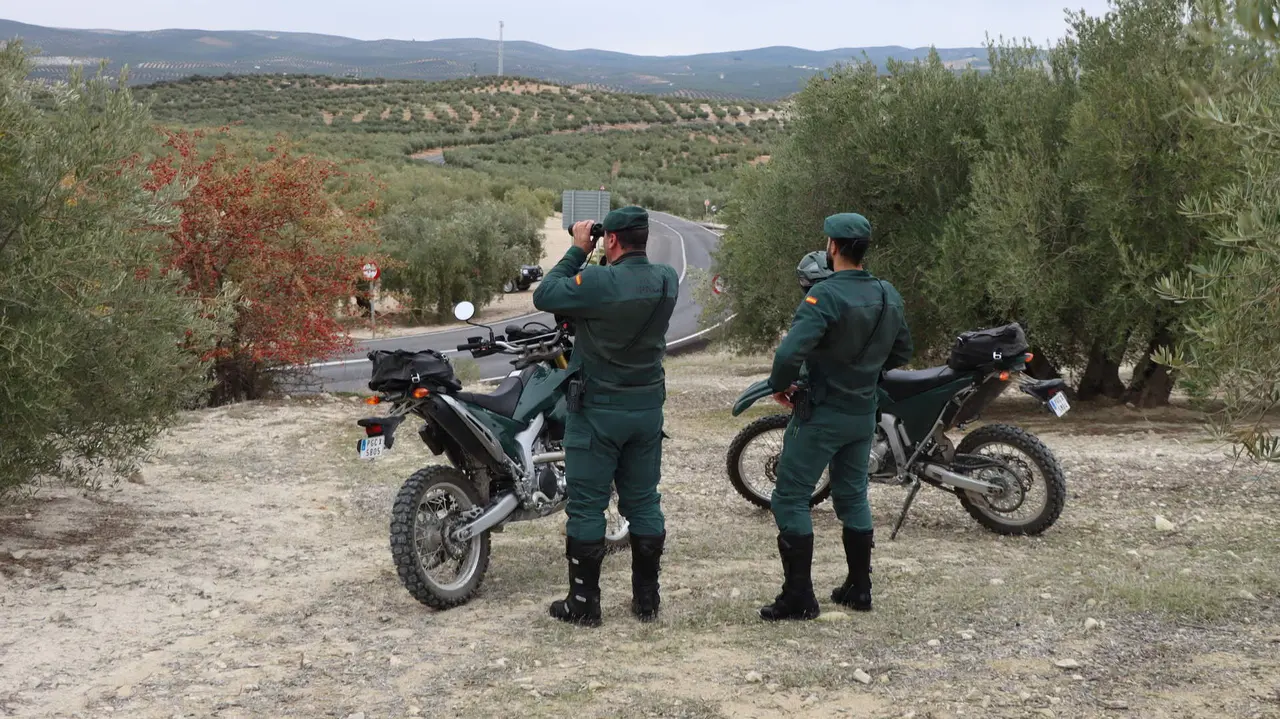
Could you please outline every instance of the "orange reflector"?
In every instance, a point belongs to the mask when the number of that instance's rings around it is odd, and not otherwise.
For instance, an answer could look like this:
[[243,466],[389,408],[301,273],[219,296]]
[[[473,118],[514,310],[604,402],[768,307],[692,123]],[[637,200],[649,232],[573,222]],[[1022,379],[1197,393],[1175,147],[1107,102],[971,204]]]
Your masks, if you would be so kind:
[[1010,373],[1007,371],[1002,371],[999,377],[1001,381],[1008,381],[1010,377]]
[[420,387],[413,390],[412,395],[414,398],[421,399],[426,397],[429,395],[429,391],[425,388]]
[[365,403],[369,405],[378,405],[381,401],[380,397],[376,396],[371,396],[365,399]]

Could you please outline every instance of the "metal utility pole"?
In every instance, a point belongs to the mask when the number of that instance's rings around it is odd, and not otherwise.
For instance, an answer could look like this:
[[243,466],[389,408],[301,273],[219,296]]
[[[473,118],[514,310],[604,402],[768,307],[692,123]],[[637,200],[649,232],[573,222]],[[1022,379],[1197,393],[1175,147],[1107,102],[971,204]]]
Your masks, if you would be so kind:
[[500,77],[504,75],[503,60],[503,46],[504,22],[500,20],[499,25],[498,61],[498,76]]

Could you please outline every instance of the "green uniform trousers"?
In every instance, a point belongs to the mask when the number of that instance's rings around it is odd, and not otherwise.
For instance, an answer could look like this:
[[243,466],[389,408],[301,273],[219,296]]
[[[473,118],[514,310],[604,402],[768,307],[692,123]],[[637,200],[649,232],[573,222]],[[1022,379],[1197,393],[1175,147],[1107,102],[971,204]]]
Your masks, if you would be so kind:
[[660,477],[663,423],[662,407],[646,409],[609,409],[587,406],[568,416],[564,440],[566,475],[568,493],[566,534],[570,537],[584,542],[604,538],[606,526],[605,513],[611,496],[611,488],[616,485],[619,511],[629,522],[632,534],[651,536],[664,534],[665,528],[657,487]]
[[873,528],[867,493],[869,456],[875,433],[876,414],[850,414],[818,405],[807,422],[793,416],[786,430],[781,457],[777,465],[775,489],[772,494],[771,507],[780,533],[807,535],[813,532],[810,508],[810,499],[824,468],[830,467],[831,494],[837,516],[845,528],[866,532]]

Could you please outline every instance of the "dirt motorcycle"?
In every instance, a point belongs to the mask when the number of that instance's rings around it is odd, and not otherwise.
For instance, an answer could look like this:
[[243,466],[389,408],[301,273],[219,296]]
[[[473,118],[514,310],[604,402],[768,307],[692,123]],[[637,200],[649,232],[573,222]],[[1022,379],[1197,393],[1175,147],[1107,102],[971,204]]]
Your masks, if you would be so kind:
[[[1037,381],[1023,374],[1031,357],[1021,326],[1012,325],[960,335],[947,365],[915,371],[893,370],[881,374],[876,432],[868,462],[869,482],[910,488],[890,538],[895,539],[922,484],[953,493],[968,513],[985,528],[1002,535],[1033,535],[1042,533],[1058,519],[1067,498],[1063,467],[1043,441],[1019,427],[1006,424],[986,424],[965,435],[957,446],[946,434],[978,420],[986,407],[1013,384],[1061,418],[1070,408],[1063,380]],[[762,508],[769,508],[783,438],[791,413],[762,416],[743,429],[734,439],[727,454],[727,471],[732,485],[746,500]],[[816,252],[804,257],[796,272],[804,290],[831,274],[824,253]],[[737,398],[732,411],[736,417],[758,401],[774,394],[766,380],[752,384]],[[831,494],[829,471],[823,473],[812,495],[811,505],[819,504]]]
[[[470,322],[476,308],[467,301],[454,308],[457,319],[488,330],[488,337],[472,337],[456,350],[480,357],[501,353],[515,356],[513,372],[490,394],[465,393],[447,357],[435,351],[376,351],[369,354],[372,365],[370,403],[390,407],[383,415],[358,420],[366,435],[356,446],[361,459],[375,459],[393,448],[399,426],[410,416],[424,421],[417,434],[435,456],[443,455],[450,464],[426,466],[405,480],[394,501],[390,526],[391,551],[400,580],[417,601],[440,610],[467,603],[480,588],[489,565],[491,533],[501,532],[507,523],[540,519],[563,511],[567,498],[562,442],[567,414],[564,384],[573,344],[573,324],[559,320],[555,329],[540,323],[507,326],[505,335],[495,335],[492,328]],[[629,525],[617,512],[615,494],[607,513],[606,543],[613,551],[629,545]]]

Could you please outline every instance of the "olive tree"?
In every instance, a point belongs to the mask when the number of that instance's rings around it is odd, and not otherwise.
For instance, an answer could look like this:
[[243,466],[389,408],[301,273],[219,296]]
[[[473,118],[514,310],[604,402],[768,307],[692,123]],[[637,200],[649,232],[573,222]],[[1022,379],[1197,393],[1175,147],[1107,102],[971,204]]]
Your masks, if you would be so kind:
[[106,77],[85,81],[75,73],[67,84],[44,86],[28,79],[29,63],[19,43],[0,49],[0,378],[0,495],[44,477],[84,482],[101,469],[125,470],[178,409],[197,401],[205,371],[198,354],[200,344],[213,337],[215,328],[192,301],[179,294],[178,278],[165,276],[158,265],[163,236],[138,228],[162,226],[176,219],[171,208],[182,187],[155,194],[142,189],[147,173],[140,157],[154,137],[148,112],[133,100],[122,78],[116,90]]
[[1194,197],[1185,204],[1186,214],[1210,224],[1214,255],[1182,271],[1171,273],[1158,284],[1161,296],[1186,310],[1183,342],[1160,359],[1184,372],[1186,386],[1198,397],[1218,396],[1223,404],[1210,416],[1213,431],[1257,459],[1280,462],[1280,440],[1270,427],[1271,414],[1280,404],[1280,219],[1275,211],[1280,205],[1280,75],[1273,61],[1280,43],[1278,6],[1273,2],[1250,0],[1240,2],[1206,4],[1201,40],[1226,49],[1208,82],[1192,82],[1194,111],[1207,130],[1228,137],[1240,159],[1240,169],[1234,181],[1215,192]]

